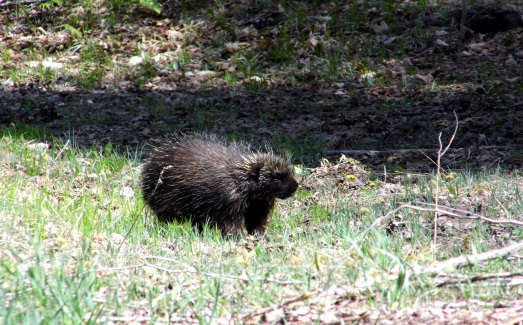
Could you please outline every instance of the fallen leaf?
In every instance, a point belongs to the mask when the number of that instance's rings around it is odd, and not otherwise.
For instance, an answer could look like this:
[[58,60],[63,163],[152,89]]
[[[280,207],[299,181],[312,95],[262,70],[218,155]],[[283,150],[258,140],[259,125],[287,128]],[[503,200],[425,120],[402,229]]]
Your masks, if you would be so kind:
[[449,44],[439,39],[438,38],[435,42],[435,44],[439,46],[448,47],[449,45]]
[[389,29],[389,28],[385,21],[382,20],[379,24],[376,24],[372,25],[372,27],[375,33],[380,34],[386,33]]
[[480,49],[484,47],[485,47],[486,43],[470,43],[472,44],[468,44],[467,47],[471,49]]

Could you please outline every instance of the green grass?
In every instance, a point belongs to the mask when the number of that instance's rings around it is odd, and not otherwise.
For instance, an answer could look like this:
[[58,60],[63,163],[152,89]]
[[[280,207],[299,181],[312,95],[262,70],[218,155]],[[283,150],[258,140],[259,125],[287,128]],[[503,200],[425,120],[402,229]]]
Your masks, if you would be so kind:
[[[444,205],[461,208],[494,219],[519,219],[523,212],[523,180],[521,172],[490,169],[483,171],[447,171],[439,181],[433,174],[414,175],[406,171],[404,159],[386,166],[389,178],[363,170],[356,162],[325,163],[317,169],[296,166],[302,186],[294,198],[278,203],[266,236],[236,242],[224,239],[213,228],[197,234],[190,224],[157,224],[139,195],[140,152],[115,148],[109,142],[100,148],[78,148],[74,138],[57,139],[45,130],[19,125],[0,129],[0,318],[7,324],[62,324],[127,322],[202,323],[242,323],[240,316],[310,293],[296,305],[285,305],[286,311],[302,307],[318,317],[331,306],[348,302],[360,310],[388,310],[432,306],[437,302],[486,302],[493,306],[521,296],[518,286],[482,281],[436,286],[441,278],[521,271],[521,260],[499,258],[448,271],[447,277],[414,274],[412,269],[456,257],[481,253],[523,239],[522,227],[441,217],[435,256],[432,249],[433,213],[403,209],[394,214],[393,222],[373,225],[376,219],[411,201],[433,202],[437,194]],[[390,30],[382,36],[372,32],[372,24],[380,21],[368,2],[334,2],[335,8],[323,8],[323,1],[280,1],[288,17],[276,26],[256,30],[236,25],[248,13],[231,10],[221,1],[180,1],[184,13],[171,20],[155,16],[157,2],[113,0],[78,1],[56,0],[43,4],[41,16],[28,6],[19,6],[7,16],[5,30],[18,28],[22,38],[13,37],[0,44],[1,79],[56,91],[133,89],[148,88],[155,79],[161,77],[164,86],[181,85],[180,92],[216,82],[260,98],[244,113],[235,101],[187,97],[174,100],[155,95],[128,102],[132,114],[121,117],[126,124],[143,109],[153,119],[136,127],[164,133],[181,130],[215,131],[246,113],[266,125],[278,125],[290,111],[305,117],[312,108],[305,102],[279,106],[280,98],[270,98],[270,106],[265,103],[266,91],[282,86],[336,89],[331,83],[341,83],[340,90],[351,96],[359,90],[360,83],[369,89],[395,86],[421,92],[429,99],[458,83],[467,83],[470,96],[480,97],[475,91],[479,84],[491,93],[505,71],[496,69],[496,61],[471,62],[458,55],[455,63],[478,68],[441,73],[449,57],[432,45],[436,39],[431,28],[408,28],[395,14],[398,2],[384,1],[379,4]],[[286,135],[269,129],[276,151],[291,151],[296,163],[318,164],[329,146],[320,127],[309,123]],[[60,106],[60,99],[52,99],[53,107],[65,119],[56,121],[60,127],[92,125],[102,128],[123,122],[118,116],[101,109],[105,104],[94,95],[90,105],[84,99]],[[257,134],[240,122],[231,137],[261,141]],[[40,99],[21,95],[19,109],[30,113],[39,107]],[[398,103],[386,100],[379,108],[380,115],[404,108],[404,98]],[[434,70],[440,71],[433,83],[425,85],[415,75],[425,75]],[[426,57],[411,61],[425,48],[433,50],[437,68]],[[53,69],[27,62],[53,61],[63,64],[63,68]],[[355,139],[347,138],[347,148],[366,147]],[[272,1],[256,2],[262,10],[273,10]],[[214,77],[198,77],[201,71],[215,71]],[[292,321],[290,312],[274,322]],[[143,59],[136,66],[128,63],[133,56]],[[520,76],[517,64],[507,75]],[[187,122],[176,111],[189,111]],[[426,0],[409,9],[426,8]],[[506,46],[513,46],[514,36],[509,35]],[[513,91],[521,93],[523,88],[515,83]],[[452,35],[441,37],[450,43]],[[365,106],[361,101],[350,105]]]
[[[76,148],[68,142],[50,137],[38,130],[20,128],[3,130],[0,142],[0,251],[1,260],[0,316],[7,323],[95,323],[143,315],[147,321],[212,323],[218,320],[240,321],[239,316],[313,290],[327,290],[332,287],[356,290],[353,298],[366,308],[399,308],[430,303],[435,299],[445,301],[480,299],[490,301],[501,301],[517,294],[517,287],[503,289],[471,283],[435,288],[430,277],[409,274],[412,267],[431,264],[436,260],[484,252],[496,246],[488,223],[473,221],[457,222],[439,234],[437,255],[433,256],[430,248],[432,239],[431,214],[405,209],[395,215],[403,226],[389,234],[383,225],[371,226],[374,220],[404,203],[421,199],[432,203],[435,193],[435,177],[430,175],[411,176],[399,173],[401,183],[382,182],[365,174],[358,176],[366,185],[352,188],[320,182],[311,189],[302,188],[293,199],[279,202],[266,236],[257,240],[251,238],[237,242],[223,239],[215,229],[207,229],[200,235],[188,224],[157,225],[140,197],[138,153],[119,155],[110,144],[101,149]],[[492,218],[517,218],[523,211],[521,174],[500,171],[482,173],[470,172],[447,173],[441,181],[441,202],[451,206],[463,206],[471,210]],[[518,270],[522,265],[518,260],[498,260],[455,270],[454,274],[469,275]],[[503,227],[505,241],[521,240],[520,228],[508,225]],[[321,169],[311,170],[300,167],[301,180],[323,179]],[[330,169],[343,178],[354,179],[339,169]]]
[[[315,80],[339,81],[347,77],[339,67],[352,65],[352,53],[358,53],[363,57],[382,50],[382,57],[377,64],[389,59],[380,43],[351,37],[355,50],[345,49],[345,38],[339,31],[349,26],[364,24],[365,18],[360,15],[339,18],[335,16],[331,17],[315,16],[320,8],[317,4],[297,4],[290,2],[282,2],[289,19],[275,27],[274,35],[247,34],[251,42],[225,50],[228,45],[238,43],[238,38],[246,32],[234,24],[235,15],[241,15],[242,11],[230,13],[223,7],[223,3],[181,3],[182,7],[187,6],[192,10],[183,10],[184,26],[177,31],[178,35],[173,38],[165,33],[144,29],[143,42],[128,44],[127,35],[115,30],[133,30],[141,28],[134,25],[137,17],[156,10],[159,4],[154,1],[142,1],[98,0],[79,3],[70,1],[57,1],[46,3],[42,8],[50,18],[43,26],[35,20],[30,9],[21,6],[12,19],[21,19],[37,33],[52,29],[60,38],[52,41],[51,52],[45,52],[49,45],[37,39],[31,39],[25,44],[13,41],[14,47],[23,54],[12,59],[8,47],[0,45],[2,56],[8,64],[0,75],[4,77],[11,76],[15,82],[33,81],[50,86],[55,86],[60,73],[70,76],[70,85],[82,89],[91,89],[104,86],[119,89],[130,83],[137,88],[142,88],[162,70],[183,68],[183,73],[190,71],[197,61],[189,54],[199,47],[202,38],[210,37],[213,44],[202,49],[212,65],[217,65],[218,75],[230,85],[243,86],[249,90],[256,91],[270,86],[265,80],[275,79],[273,73],[265,71],[267,67],[280,66],[278,77],[296,86],[296,79],[303,83]],[[40,66],[28,67],[22,63],[29,60],[38,62],[51,60],[63,63],[63,68],[53,70],[47,69]],[[143,48],[150,49],[142,63],[133,68],[128,66],[128,61],[132,55],[143,56]],[[170,54],[167,60],[154,65],[149,58],[175,49],[176,55]],[[312,70],[311,78],[299,79],[294,78],[295,70]],[[215,28],[207,24],[202,24],[201,18],[203,13],[212,20],[215,15],[219,25]],[[296,69],[296,64],[304,54],[308,57],[308,62]],[[338,32],[340,39],[339,45],[331,35],[333,30]],[[58,16],[51,10],[62,10],[71,14]],[[271,2],[266,2],[260,8],[272,9]],[[98,37],[100,30],[105,32],[103,38]],[[253,44],[266,44],[257,49]],[[388,8],[393,5],[385,2],[383,6]],[[252,76],[263,82],[249,80]],[[115,74],[114,63],[119,67]],[[356,8],[357,13],[361,13],[361,8]],[[312,31],[301,34],[301,30]],[[376,66],[371,69],[381,69]]]
[[[279,84],[299,86],[315,82],[328,85],[332,82],[362,81],[367,87],[390,86],[429,73],[446,62],[415,64],[403,64],[435,42],[436,38],[422,19],[428,5],[436,5],[426,1],[417,1],[405,6],[395,1],[381,1],[377,5],[382,14],[379,20],[375,13],[370,14],[373,5],[367,2],[333,3],[323,6],[321,2],[279,1],[262,1],[252,8],[247,6],[229,7],[222,1],[177,1],[175,9],[184,14],[172,16],[171,27],[157,17],[161,4],[154,0],[126,1],[118,0],[72,1],[54,1],[45,3],[39,8],[47,19],[42,20],[30,7],[19,6],[6,22],[8,26],[25,26],[27,39],[0,44],[0,51],[4,66],[0,74],[1,78],[12,78],[13,82],[33,82],[53,88],[60,88],[63,75],[69,80],[67,86],[87,90],[103,87],[112,89],[149,88],[151,80],[180,70],[181,74],[209,69],[217,73],[215,79],[223,80],[229,86],[241,87],[253,91],[265,90]],[[251,10],[274,11],[279,3],[285,11],[285,18],[273,26],[257,31],[236,24],[252,14]],[[498,83],[501,75],[492,66],[500,62],[487,63],[475,62],[477,74],[472,81],[479,85]],[[64,66],[51,70],[37,66],[26,66],[25,61],[41,62],[45,60],[59,62]],[[381,21],[387,24],[389,30],[369,38],[369,32]],[[132,68],[128,63],[132,56],[143,56],[146,52],[143,62]],[[406,71],[393,78],[387,77],[394,65]],[[452,82],[440,76],[433,87],[445,86]],[[509,33],[504,44],[508,47],[513,46],[515,37]],[[407,23],[397,10],[405,10],[412,14]],[[437,36],[450,44],[455,40],[450,32],[448,36]],[[158,63],[150,59],[159,55],[166,55]],[[521,75],[515,65],[509,74]],[[448,8],[442,4],[437,9],[444,14]],[[145,23],[148,19],[156,19],[157,24]],[[40,33],[57,37],[39,38]],[[471,82],[470,76],[462,76],[463,81]],[[422,83],[413,87],[422,89],[426,86]],[[361,61],[366,68],[359,72]],[[413,28],[409,25],[413,20],[417,25]],[[205,58],[203,67],[199,58]],[[139,35],[132,32],[139,30]]]

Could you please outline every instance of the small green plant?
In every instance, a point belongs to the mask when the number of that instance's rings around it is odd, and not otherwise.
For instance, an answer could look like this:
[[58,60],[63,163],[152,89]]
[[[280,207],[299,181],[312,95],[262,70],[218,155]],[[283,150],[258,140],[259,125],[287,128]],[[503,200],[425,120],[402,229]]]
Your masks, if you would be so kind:
[[150,79],[156,76],[157,74],[157,70],[153,60],[151,58],[147,53],[141,52],[141,56],[143,60],[139,67],[140,67],[140,75],[144,77],[146,79]]
[[[357,2],[350,2],[348,10],[348,24],[354,26],[355,28],[359,28],[365,23],[366,19],[366,15],[367,11],[366,12],[365,8],[361,8],[359,3]],[[365,5],[366,1],[364,1]]]
[[226,81],[227,85],[233,85],[235,84],[237,80],[237,76],[236,73],[227,71],[225,71],[223,79]]
[[69,31],[71,35],[75,38],[79,40],[82,39],[82,32],[76,28],[69,24],[63,24],[62,26],[65,30]]
[[381,6],[382,10],[386,13],[386,19],[387,23],[391,24],[394,20],[395,11],[399,4],[397,1],[391,0],[382,0],[381,2]]
[[246,78],[250,78],[250,77],[254,76],[257,71],[257,65],[258,57],[256,56],[252,56],[240,54],[238,54],[234,56],[234,62],[238,68],[239,71],[243,73]]
[[161,3],[159,1],[155,0],[138,0],[139,4],[145,8],[155,12],[159,14],[160,12],[161,14],[162,7]]
[[98,86],[100,86],[105,73],[104,69],[100,66],[96,66],[91,69],[85,69],[81,71],[79,75],[76,79],[76,82],[78,86],[84,89],[92,89]]
[[295,46],[294,41],[289,33],[285,27],[280,27],[278,30],[279,34],[274,47],[269,50],[269,55],[272,60],[276,62],[287,63],[291,63],[295,52]]
[[43,64],[39,64],[35,71],[34,70],[35,74],[34,76],[38,82],[44,83],[53,82],[56,78],[56,74],[54,70],[50,68],[45,67]]

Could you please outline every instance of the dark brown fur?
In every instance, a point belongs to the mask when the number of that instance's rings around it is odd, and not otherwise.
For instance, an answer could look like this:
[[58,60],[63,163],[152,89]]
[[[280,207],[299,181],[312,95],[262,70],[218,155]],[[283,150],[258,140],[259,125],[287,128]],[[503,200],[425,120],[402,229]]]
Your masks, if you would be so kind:
[[263,233],[267,225],[269,214],[273,207],[276,198],[285,199],[293,195],[298,186],[289,160],[270,153],[253,152],[241,144],[226,144],[211,136],[201,135],[192,135],[170,141],[156,149],[144,166],[142,173],[142,191],[145,199],[160,221],[186,220],[190,219],[200,228],[205,224],[218,227],[224,234],[243,236],[243,224],[249,234]]

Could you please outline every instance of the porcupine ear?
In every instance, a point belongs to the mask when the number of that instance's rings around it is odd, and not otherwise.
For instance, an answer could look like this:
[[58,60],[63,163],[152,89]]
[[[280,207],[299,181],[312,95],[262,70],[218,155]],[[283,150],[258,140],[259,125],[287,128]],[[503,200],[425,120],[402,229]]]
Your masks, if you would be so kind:
[[253,164],[250,169],[250,176],[252,180],[258,181],[259,179],[260,173],[262,166],[258,164]]

